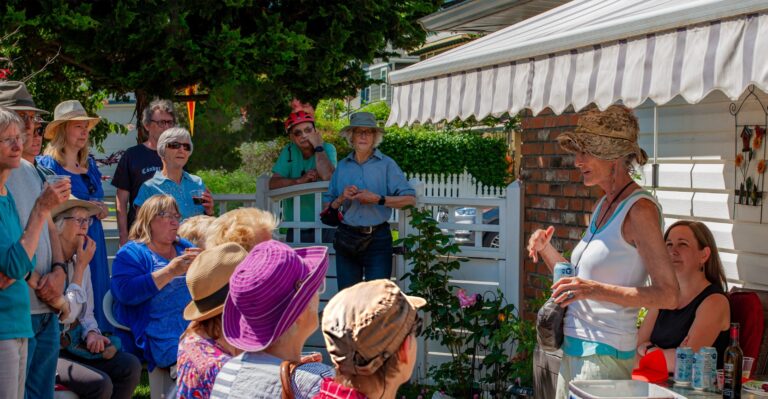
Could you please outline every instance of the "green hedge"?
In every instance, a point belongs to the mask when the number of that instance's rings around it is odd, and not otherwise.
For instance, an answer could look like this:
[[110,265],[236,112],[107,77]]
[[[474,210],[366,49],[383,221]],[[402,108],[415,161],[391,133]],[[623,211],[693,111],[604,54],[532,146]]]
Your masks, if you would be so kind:
[[466,170],[482,183],[492,186],[505,186],[506,172],[507,166],[505,159],[507,148],[505,140],[501,138],[488,138],[476,133],[452,133],[417,128],[413,129],[389,128],[379,148],[384,153],[393,158],[406,173],[459,174]]

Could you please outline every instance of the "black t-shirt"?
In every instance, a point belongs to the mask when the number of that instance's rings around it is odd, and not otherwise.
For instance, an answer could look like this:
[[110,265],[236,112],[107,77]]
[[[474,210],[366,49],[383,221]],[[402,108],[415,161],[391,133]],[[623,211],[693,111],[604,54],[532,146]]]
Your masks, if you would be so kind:
[[133,202],[137,195],[142,184],[146,181],[154,176],[155,172],[162,169],[162,161],[156,150],[150,149],[143,144],[139,144],[128,149],[122,156],[115,171],[111,184],[116,188],[129,191],[128,222],[128,230],[135,219],[135,209]]
[[[675,309],[671,310],[665,309],[660,310],[650,337],[650,342],[663,349],[676,348],[680,345],[687,335],[694,321],[698,307],[705,299],[711,295],[725,295],[720,287],[710,284],[686,306],[680,309]],[[729,330],[727,329],[720,332],[712,346],[716,348],[718,355],[718,368],[722,368],[723,360],[723,353],[729,342]]]

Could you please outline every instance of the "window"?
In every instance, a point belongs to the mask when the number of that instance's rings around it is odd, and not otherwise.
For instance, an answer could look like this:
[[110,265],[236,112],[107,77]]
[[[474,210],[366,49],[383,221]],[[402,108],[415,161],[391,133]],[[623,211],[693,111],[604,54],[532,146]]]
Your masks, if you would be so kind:
[[387,69],[385,68],[380,70],[380,79],[384,82],[380,84],[380,99],[385,100],[387,97],[388,88],[387,81]]
[[[361,96],[361,105],[366,104],[370,102],[371,88],[371,86],[365,86],[361,91],[360,98]],[[365,73],[366,79],[370,79],[371,75],[370,71]]]

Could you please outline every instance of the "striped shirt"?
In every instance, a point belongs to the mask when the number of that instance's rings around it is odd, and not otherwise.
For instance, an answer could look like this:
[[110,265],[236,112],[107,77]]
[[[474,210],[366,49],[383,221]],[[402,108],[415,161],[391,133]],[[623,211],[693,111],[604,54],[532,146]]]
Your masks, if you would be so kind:
[[[211,398],[222,399],[229,398],[233,399],[240,398],[272,399],[281,397],[282,391],[282,386],[280,378],[280,369],[281,359],[263,352],[245,352],[227,362],[217,375],[213,389],[211,393]],[[312,398],[319,392],[321,383],[324,378],[332,378],[335,374],[333,368],[321,363],[306,363],[296,368],[293,373],[292,384],[293,392],[296,399]]]

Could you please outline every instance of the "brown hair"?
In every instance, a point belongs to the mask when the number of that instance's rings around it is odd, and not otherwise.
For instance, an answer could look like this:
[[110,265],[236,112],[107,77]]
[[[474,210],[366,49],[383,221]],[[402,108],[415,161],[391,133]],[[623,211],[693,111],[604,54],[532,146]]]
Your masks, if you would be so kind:
[[727,290],[727,282],[715,240],[711,231],[704,223],[698,221],[686,220],[679,220],[667,228],[664,235],[665,242],[672,229],[679,226],[686,226],[692,231],[697,243],[699,250],[709,247],[710,251],[710,255],[703,267],[706,279],[712,284],[716,285],[722,288],[725,293]]
[[[399,354],[401,350],[398,350],[390,357],[371,375],[366,376],[358,375],[344,375],[337,367],[335,381],[342,385],[360,390],[361,387],[369,387],[369,389],[376,390],[380,387],[386,388],[387,380],[396,375],[399,369],[401,361]],[[402,344],[414,334],[408,334]]]
[[209,319],[191,321],[190,323],[179,339],[182,339],[189,334],[198,333],[196,334],[205,335],[214,340],[217,340],[223,336],[222,314],[218,314],[213,317],[207,318]]
[[[49,155],[60,164],[64,165],[66,162],[64,154],[66,150],[66,128],[70,123],[78,121],[68,121],[59,124],[53,128],[53,138],[47,145],[44,151],[44,155]],[[88,167],[88,158],[89,154],[90,138],[84,147],[78,151],[77,158],[77,163],[83,167]]]
[[163,194],[157,194],[149,198],[138,210],[135,222],[131,228],[129,235],[129,240],[131,240],[147,244],[151,241],[151,229],[150,225],[152,220],[160,211],[173,211],[179,214],[179,210],[175,200],[172,196]]

